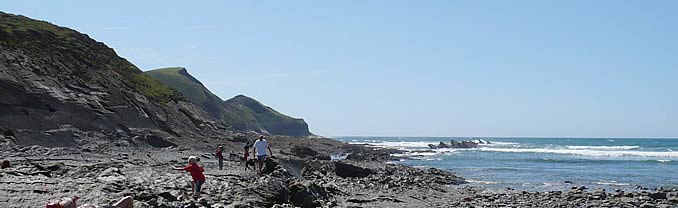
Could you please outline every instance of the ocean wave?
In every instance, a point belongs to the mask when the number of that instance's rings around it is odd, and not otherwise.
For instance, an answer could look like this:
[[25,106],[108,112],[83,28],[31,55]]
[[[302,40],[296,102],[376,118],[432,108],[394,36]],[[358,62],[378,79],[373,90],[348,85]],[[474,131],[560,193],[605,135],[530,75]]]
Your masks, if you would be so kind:
[[394,154],[390,154],[393,156],[400,157],[404,157],[421,156],[434,156],[439,154],[435,152],[409,152],[405,153],[399,154],[401,153]]
[[462,150],[465,150],[463,149],[447,148],[441,148],[437,149],[434,149],[435,152],[446,154],[449,153],[457,153]]
[[479,144],[479,146],[484,147],[518,147],[522,145],[520,143],[508,142],[496,142],[490,141],[489,140],[490,144]]
[[428,144],[438,144],[439,142],[424,141],[412,142],[407,142],[401,141],[397,142],[375,141],[351,141],[353,142],[349,142],[349,144],[364,144],[378,147],[391,148],[425,148],[429,149]]
[[608,151],[598,150],[576,149],[557,149],[535,148],[528,149],[526,148],[496,148],[483,147],[476,149],[480,151],[499,152],[522,153],[542,153],[565,154],[592,156],[621,157],[635,156],[642,157],[668,157],[673,158],[678,157],[678,152],[661,152],[639,151]]
[[568,149],[582,149],[601,150],[628,150],[641,148],[638,146],[567,146]]
[[508,142],[504,142],[492,141],[488,141],[492,144],[489,145],[493,144],[498,145],[514,145],[519,144],[521,143]]
[[[368,145],[377,147],[399,149],[430,149],[428,144],[438,145],[441,141],[390,141],[368,140],[355,140],[355,139],[348,142],[349,144],[353,144]],[[487,147],[507,147],[505,146],[513,147],[517,147],[521,144],[510,142],[497,142],[489,141],[491,144],[480,144],[480,146]],[[472,140],[470,141],[478,142],[478,140]],[[485,140],[481,140],[484,142],[489,142]],[[444,142],[449,144],[449,141]],[[444,149],[449,149],[447,148],[441,148]]]
[[595,184],[600,185],[604,185],[621,186],[628,186],[631,184],[627,183],[620,183],[616,181],[598,181],[596,182],[595,183]]
[[470,183],[485,184],[489,185],[490,184],[499,184],[502,182],[490,181],[475,180],[471,179],[466,179],[466,181]]
[[416,151],[408,151],[404,153],[401,153],[391,154],[391,156],[400,157],[409,157],[414,159],[423,160],[442,160],[441,156],[445,155],[449,155],[460,154],[454,149],[434,149],[436,150]]

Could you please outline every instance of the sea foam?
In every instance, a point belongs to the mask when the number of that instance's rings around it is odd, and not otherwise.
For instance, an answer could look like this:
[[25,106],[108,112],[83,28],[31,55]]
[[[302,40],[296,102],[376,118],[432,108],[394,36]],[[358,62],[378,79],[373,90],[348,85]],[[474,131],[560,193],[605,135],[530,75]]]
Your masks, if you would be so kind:
[[381,142],[377,141],[372,142],[370,141],[353,141],[348,143],[353,144],[362,144],[374,146],[378,147],[395,148],[429,148],[427,144],[436,144],[439,142],[429,142],[425,141],[411,142],[391,142],[385,141]]
[[582,149],[601,150],[628,150],[641,148],[638,146],[567,146],[568,149]]
[[478,151],[499,152],[522,153],[542,153],[565,154],[579,155],[590,156],[596,156],[619,157],[635,156],[644,157],[672,157],[670,158],[678,157],[678,152],[664,152],[642,151],[630,151],[626,150],[622,151],[607,151],[601,150],[579,149],[558,149],[536,148],[500,148],[482,147],[477,149]]

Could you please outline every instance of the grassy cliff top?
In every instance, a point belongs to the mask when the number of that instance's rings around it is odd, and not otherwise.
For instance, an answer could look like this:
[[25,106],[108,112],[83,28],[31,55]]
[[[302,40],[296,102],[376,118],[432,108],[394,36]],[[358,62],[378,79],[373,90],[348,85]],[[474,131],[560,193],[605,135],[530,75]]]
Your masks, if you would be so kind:
[[200,106],[213,117],[238,130],[254,131],[279,135],[285,135],[304,136],[311,135],[305,122],[301,119],[297,119],[283,114],[265,105],[254,99],[243,95],[239,95],[225,101],[220,98],[211,92],[198,80],[187,72],[186,68],[181,67],[170,67],[146,71],[146,74],[182,93],[190,101]]
[[57,26],[45,21],[36,20],[20,15],[16,15],[0,12],[0,31],[7,33],[24,33],[42,31],[50,32],[58,36],[65,37],[75,35],[80,35],[77,31],[64,27]]
[[102,79],[95,74],[105,74],[103,79],[107,79],[116,78],[132,88],[136,91],[161,105],[173,100],[184,100],[181,94],[146,75],[135,66],[125,59],[118,56],[113,49],[100,42],[95,41],[88,36],[71,29],[55,25],[45,21],[36,20],[23,16],[0,12],[0,46],[2,50],[13,51],[18,51],[30,57],[59,60],[73,66],[88,66],[86,67],[75,67],[53,68],[53,76],[63,77],[69,81],[89,82],[98,83],[97,79]]
[[206,89],[202,83],[188,73],[186,69],[182,67],[167,67],[148,71],[144,72],[151,77],[169,86],[182,93],[189,100],[197,104],[201,103],[206,102],[214,98],[210,98],[211,93],[205,91]]

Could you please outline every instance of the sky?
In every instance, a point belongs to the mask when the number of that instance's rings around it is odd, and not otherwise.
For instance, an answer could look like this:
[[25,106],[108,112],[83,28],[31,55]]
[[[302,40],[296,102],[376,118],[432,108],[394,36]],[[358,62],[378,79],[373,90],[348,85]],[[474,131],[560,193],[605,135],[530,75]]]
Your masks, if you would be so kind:
[[172,66],[182,66],[224,100],[243,93],[286,114],[305,119],[314,134],[326,136],[466,136],[581,137],[678,137],[678,28],[674,25],[678,17],[678,1],[571,0],[565,1],[472,1],[437,0],[415,1],[167,1],[67,1],[13,0],[0,3],[0,11],[22,15],[75,29],[105,44],[143,70]]

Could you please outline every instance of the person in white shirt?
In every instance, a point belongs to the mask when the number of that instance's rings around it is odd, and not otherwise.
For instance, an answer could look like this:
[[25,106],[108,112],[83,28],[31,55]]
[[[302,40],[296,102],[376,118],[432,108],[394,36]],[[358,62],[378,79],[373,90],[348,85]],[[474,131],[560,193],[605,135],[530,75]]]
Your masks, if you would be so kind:
[[257,170],[260,175],[262,174],[263,165],[265,161],[267,156],[266,151],[268,148],[269,156],[272,156],[272,151],[269,145],[267,140],[265,140],[263,135],[261,135],[258,140],[254,143],[253,148],[253,154],[257,156],[256,157],[258,162],[258,168]]

